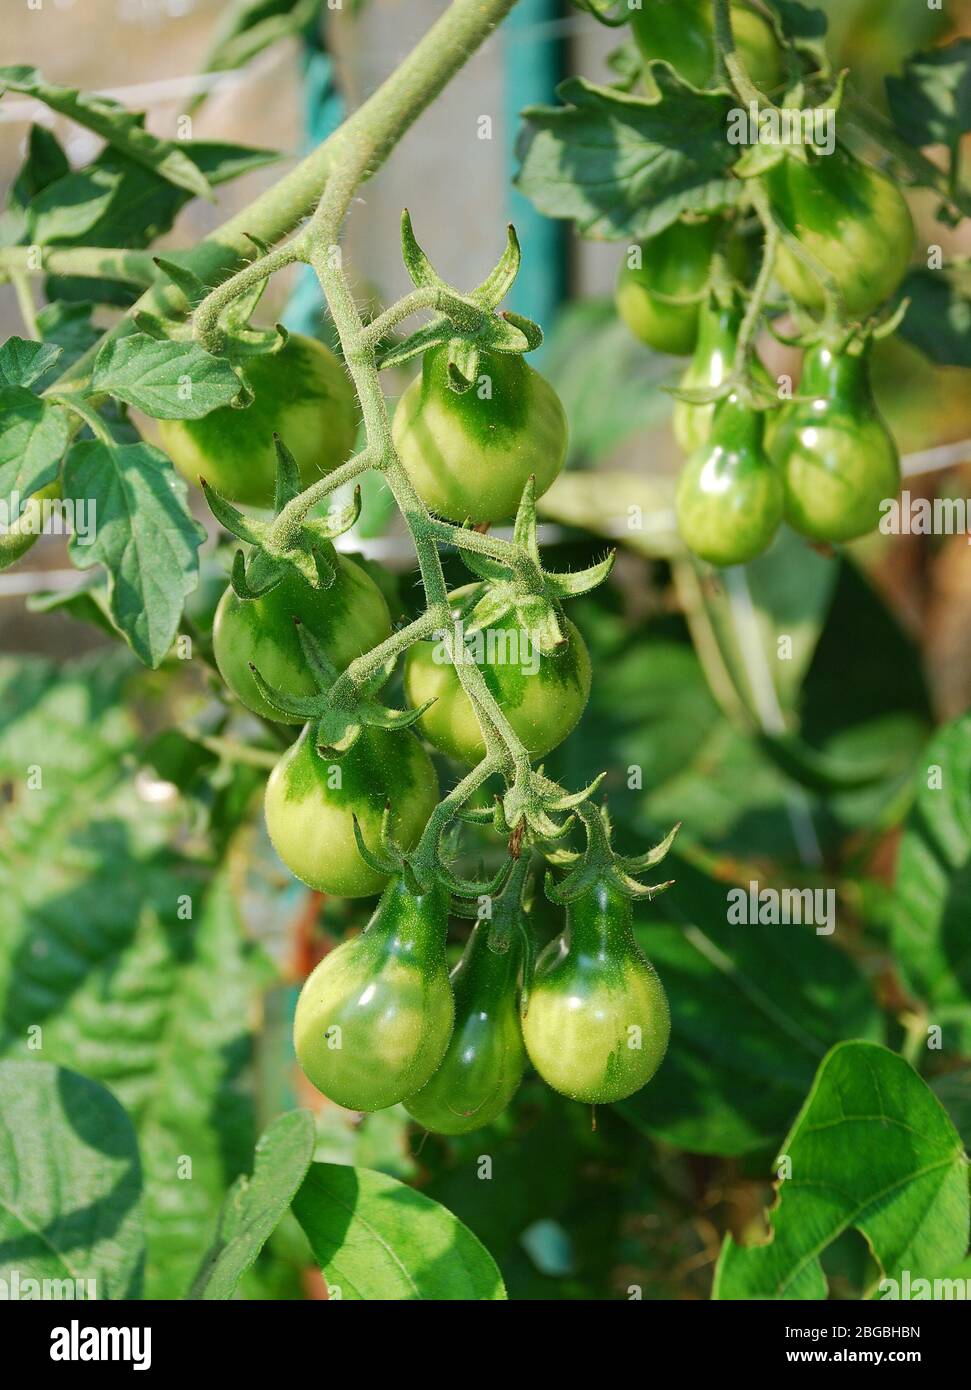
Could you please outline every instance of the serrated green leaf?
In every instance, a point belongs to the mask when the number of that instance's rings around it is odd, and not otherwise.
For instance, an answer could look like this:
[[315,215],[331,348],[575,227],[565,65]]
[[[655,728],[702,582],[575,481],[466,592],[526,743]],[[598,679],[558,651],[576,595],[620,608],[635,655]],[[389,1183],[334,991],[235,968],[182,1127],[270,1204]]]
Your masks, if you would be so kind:
[[135,333],[108,341],[97,357],[92,376],[92,391],[113,395],[156,419],[198,419],[221,407],[229,405],[240,395],[244,385],[227,359],[213,356],[196,343],[155,339],[143,333]]

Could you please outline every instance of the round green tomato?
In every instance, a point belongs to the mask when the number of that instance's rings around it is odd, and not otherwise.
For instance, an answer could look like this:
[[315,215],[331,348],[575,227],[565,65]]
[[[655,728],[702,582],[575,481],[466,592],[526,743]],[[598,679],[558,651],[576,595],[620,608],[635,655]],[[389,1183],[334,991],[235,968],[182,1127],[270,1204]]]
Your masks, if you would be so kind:
[[[909,207],[896,185],[884,174],[857,160],[838,145],[833,153],[808,165],[786,157],[765,175],[770,202],[781,223],[831,279],[842,298],[844,311],[852,318],[864,318],[896,290],[908,267],[915,242],[915,230]],[[818,313],[826,307],[823,284],[819,277],[782,243],[774,266],[778,281],[797,303]]]
[[295,1050],[302,1069],[316,1087],[337,1104],[356,1111],[372,1111],[394,1105],[425,1084],[442,1061],[452,1032],[454,1007],[445,954],[448,896],[441,888],[420,896],[410,894],[399,879],[391,882],[365,931],[328,954],[308,977],[299,998],[294,1021]]
[[[669,63],[684,80],[700,90],[712,85],[717,79],[717,56],[711,0],[644,0],[642,8],[631,12],[630,23],[636,43],[644,61],[663,60]],[[743,3],[732,3],[731,18],[736,48],[750,78],[762,91],[769,92],[781,83],[784,73],[781,50],[771,26],[765,18]]]
[[630,902],[600,884],[568,907],[566,931],[542,952],[537,962],[522,1028],[527,1053],[545,1083],[569,1098],[591,1104],[611,1103],[629,1097],[651,1079],[663,1059],[670,1033],[670,1016],[666,995],[657,973],[638,948],[632,934]]
[[702,222],[676,222],[657,235],[640,245],[640,264],[632,268],[627,257],[621,262],[615,295],[619,315],[637,338],[657,351],[673,355],[689,355],[696,346],[700,310],[719,229],[717,218]]
[[404,849],[414,846],[438,800],[438,780],[428,754],[409,731],[390,731],[368,726],[348,752],[332,760],[323,759],[309,740],[307,728],[276,764],[267,782],[264,807],[268,834],[283,863],[310,888],[337,896],[360,897],[380,892],[386,880],[363,860],[356,845],[352,818],[357,817],[365,843],[378,848],[384,809],[390,805],[391,834]]
[[354,562],[334,552],[335,580],[328,589],[315,589],[295,575],[285,579],[266,594],[256,599],[240,599],[230,585],[222,596],[214,618],[213,641],[216,662],[225,683],[249,710],[264,718],[286,723],[304,722],[274,707],[259,691],[250,668],[251,662],[270,686],[292,695],[314,695],[318,690],[304,656],[293,618],[297,618],[320,643],[337,670],[343,670],[353,659],[384,641],[391,634],[390,617],[383,595],[369,575]]
[[[488,687],[517,735],[535,760],[546,755],[569,735],[581,717],[589,696],[591,677],[589,654],[582,635],[572,622],[565,620],[568,641],[559,649],[542,653],[530,634],[521,630],[511,617],[480,634],[471,634],[466,640]],[[406,659],[404,681],[407,701],[414,709],[431,699],[435,701],[419,720],[422,733],[434,747],[462,762],[477,763],[485,754],[485,746],[473,708],[440,642],[424,641],[411,646]]]
[[202,478],[222,496],[234,502],[268,509],[273,504],[277,463],[273,434],[277,433],[296,460],[305,487],[345,461],[353,449],[357,431],[358,412],[354,390],[339,360],[325,345],[302,335],[292,334],[280,350],[248,358],[241,369],[255,398],[250,406],[242,409],[224,406],[197,420],[160,421],[161,444],[180,473],[195,484]]
[[764,551],[772,541],[783,516],[783,487],[779,476],[762,449],[762,421],[757,413],[740,406],[733,395],[717,406],[710,441],[688,459],[678,481],[675,500],[679,531],[687,548],[713,565],[726,566],[746,563]]
[[827,347],[817,346],[808,352],[799,394],[811,399],[799,399],[784,408],[771,441],[771,457],[782,475],[785,492],[785,518],[794,529],[813,540],[835,543],[848,541],[876,529],[885,503],[897,496],[901,480],[897,447],[873,401],[864,358],[833,354]]
[[497,522],[515,515],[528,478],[535,477],[535,495],[539,498],[559,475],[567,453],[568,427],[562,404],[552,386],[519,355],[481,354],[478,380],[467,392],[457,393],[448,386],[446,346],[426,352],[421,373],[400,398],[393,420],[393,440],[400,458],[422,500],[434,512],[452,521]]
[[521,953],[516,942],[500,955],[487,946],[491,923],[481,921],[475,928],[464,953],[451,977],[455,1003],[455,1027],[442,1063],[424,1087],[404,1101],[408,1112],[424,1127],[433,1132],[452,1135],[470,1132],[491,1122],[506,1108],[519,1086],[526,1065],[517,998],[517,980]]

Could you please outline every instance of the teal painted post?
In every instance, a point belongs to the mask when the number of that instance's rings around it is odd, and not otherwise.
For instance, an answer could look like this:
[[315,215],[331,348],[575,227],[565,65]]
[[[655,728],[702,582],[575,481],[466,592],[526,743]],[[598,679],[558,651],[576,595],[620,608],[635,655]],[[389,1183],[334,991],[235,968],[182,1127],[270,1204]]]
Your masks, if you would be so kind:
[[566,224],[542,216],[511,184],[519,164],[515,151],[521,125],[520,112],[527,105],[552,102],[558,82],[562,79],[566,5],[560,0],[520,0],[507,18],[501,30],[504,46],[504,117],[506,136],[508,216],[515,226],[523,251],[522,269],[508,299],[508,306],[549,329],[567,291],[567,257]]

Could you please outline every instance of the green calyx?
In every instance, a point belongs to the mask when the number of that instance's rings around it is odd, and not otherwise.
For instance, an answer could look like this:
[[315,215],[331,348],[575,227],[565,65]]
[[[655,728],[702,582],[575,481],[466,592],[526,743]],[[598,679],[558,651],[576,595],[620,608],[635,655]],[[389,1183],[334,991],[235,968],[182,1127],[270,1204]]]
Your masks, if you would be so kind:
[[416,289],[428,292],[432,307],[438,311],[438,317],[383,355],[380,364],[381,369],[400,365],[429,350],[447,344],[449,386],[460,394],[470,389],[478,377],[480,351],[519,355],[534,350],[542,343],[542,331],[534,322],[509,311],[497,315],[496,310],[514,282],[521,264],[521,252],[514,228],[510,224],[506,249],[496,266],[478,287],[464,294],[448,285],[434,270],[415,237],[407,208],[402,215],[401,230],[403,261]]
[[352,504],[336,510],[325,518],[302,519],[293,524],[286,509],[302,491],[298,465],[280,437],[273,437],[278,458],[273,521],[265,522],[246,516],[212,489],[204,478],[200,480],[210,510],[220,525],[252,547],[248,555],[241,550],[236,551],[231,576],[232,588],[241,599],[256,598],[270,591],[288,575],[296,574],[314,589],[328,588],[335,579],[335,557],[332,541],[355,524],[361,511],[360,489],[356,488]]
[[547,856],[557,867],[568,867],[568,872],[558,882],[549,871],[545,881],[546,896],[556,904],[569,904],[594,890],[601,893],[609,892],[627,899],[652,899],[672,885],[673,880],[654,885],[644,885],[637,878],[663,861],[671,847],[680,827],[679,822],[658,845],[638,856],[621,856],[611,846],[612,828],[606,805],[597,809],[585,805],[579,811],[587,836],[587,844],[583,852],[561,850]]
[[611,551],[603,560],[587,569],[560,574],[543,569],[537,538],[537,521],[534,479],[530,478],[524,488],[513,531],[513,545],[518,553],[518,560],[506,563],[475,551],[462,549],[462,561],[483,583],[456,592],[462,601],[462,616],[465,630],[470,633],[490,629],[511,616],[519,628],[532,634],[540,650],[546,652],[566,644],[567,638],[563,625],[561,601],[588,592],[604,581],[613,567],[616,552]]

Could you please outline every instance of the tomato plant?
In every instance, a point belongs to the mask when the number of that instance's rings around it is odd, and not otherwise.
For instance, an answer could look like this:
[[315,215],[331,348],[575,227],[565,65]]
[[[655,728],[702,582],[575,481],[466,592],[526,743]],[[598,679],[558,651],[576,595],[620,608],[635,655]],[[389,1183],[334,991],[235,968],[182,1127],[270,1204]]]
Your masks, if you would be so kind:
[[[646,62],[661,60],[671,65],[679,75],[696,87],[707,87],[717,79],[717,51],[712,7],[703,0],[644,0],[640,7],[631,9],[630,22],[638,50]],[[783,74],[782,53],[771,26],[763,14],[745,4],[732,3],[731,22],[738,51],[753,82],[765,92],[779,86]]]
[[656,350],[682,356],[690,354],[696,345],[701,307],[708,282],[710,263],[719,229],[715,220],[676,223],[638,247],[638,263],[633,268],[625,259],[619,270],[616,291],[617,309],[624,322],[641,341]]

